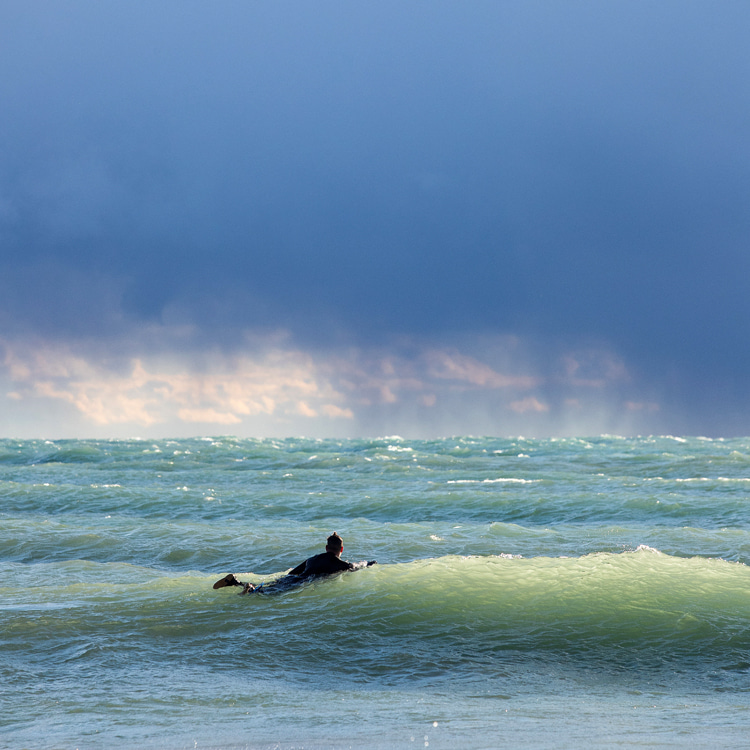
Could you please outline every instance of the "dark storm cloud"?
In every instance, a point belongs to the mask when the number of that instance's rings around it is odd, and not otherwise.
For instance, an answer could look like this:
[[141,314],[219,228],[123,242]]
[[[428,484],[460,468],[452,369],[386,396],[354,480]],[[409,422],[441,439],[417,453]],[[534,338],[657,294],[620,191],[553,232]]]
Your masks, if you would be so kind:
[[567,342],[604,342],[620,351],[645,376],[685,388],[685,400],[697,387],[740,396],[750,354],[738,343],[750,334],[748,297],[750,198],[750,53],[745,42],[750,12],[742,3],[431,3],[163,2],[152,4],[73,2],[20,4],[3,10],[0,56],[3,127],[0,131],[0,320],[6,332],[105,337],[141,323],[192,324],[193,340],[231,344],[243,329],[289,329],[298,342],[383,344],[396,335],[435,337],[443,334],[515,332],[560,349]]

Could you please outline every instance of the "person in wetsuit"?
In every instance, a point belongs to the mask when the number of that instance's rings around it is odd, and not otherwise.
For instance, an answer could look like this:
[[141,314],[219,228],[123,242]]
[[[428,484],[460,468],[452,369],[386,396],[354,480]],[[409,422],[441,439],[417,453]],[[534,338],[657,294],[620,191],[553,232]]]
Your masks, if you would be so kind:
[[326,551],[311,557],[291,570],[287,575],[303,578],[308,578],[322,576],[344,571],[357,569],[355,565],[340,559],[343,549],[343,539],[335,532],[327,538]]
[[[375,560],[365,563],[353,564],[340,559],[343,551],[343,539],[335,532],[327,538],[326,551],[309,558],[291,570],[273,585],[279,588],[306,580],[329,575],[345,571],[356,570],[360,568],[376,564]],[[224,578],[216,582],[212,588],[217,589],[226,586],[241,585],[245,587],[242,593],[247,593],[256,589],[253,584],[243,583],[237,580],[233,574],[229,574]]]

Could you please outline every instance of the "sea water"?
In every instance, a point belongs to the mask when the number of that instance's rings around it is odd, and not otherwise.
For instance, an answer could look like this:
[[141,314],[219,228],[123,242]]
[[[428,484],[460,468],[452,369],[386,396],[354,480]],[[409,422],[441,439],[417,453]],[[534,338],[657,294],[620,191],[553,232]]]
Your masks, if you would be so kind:
[[[397,748],[738,747],[750,744],[750,439],[618,438],[540,440],[461,437],[422,441],[391,437],[371,440],[249,439],[221,438],[153,441],[0,441],[0,746],[10,748]],[[244,581],[268,583],[323,547],[332,530],[343,536],[345,560],[378,560],[377,565],[273,594],[238,595],[239,588],[212,589],[213,582],[231,571]]]

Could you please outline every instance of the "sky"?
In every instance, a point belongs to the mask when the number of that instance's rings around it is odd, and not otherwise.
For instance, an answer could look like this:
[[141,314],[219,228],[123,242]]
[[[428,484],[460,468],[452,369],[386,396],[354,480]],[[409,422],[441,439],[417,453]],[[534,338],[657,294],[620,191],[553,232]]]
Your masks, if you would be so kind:
[[750,4],[743,1],[377,0],[225,0],[211,3],[192,0],[0,0],[0,438],[150,438],[200,435],[348,437],[371,436],[672,434],[726,437],[750,434]]

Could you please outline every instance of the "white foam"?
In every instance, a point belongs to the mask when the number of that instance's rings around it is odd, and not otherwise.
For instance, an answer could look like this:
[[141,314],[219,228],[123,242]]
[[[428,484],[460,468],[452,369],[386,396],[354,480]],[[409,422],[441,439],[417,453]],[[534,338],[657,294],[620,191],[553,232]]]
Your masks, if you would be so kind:
[[519,484],[532,484],[541,482],[543,480],[537,479],[509,478],[504,477],[491,479],[471,479],[451,480],[447,480],[446,484],[491,484],[496,483]]

